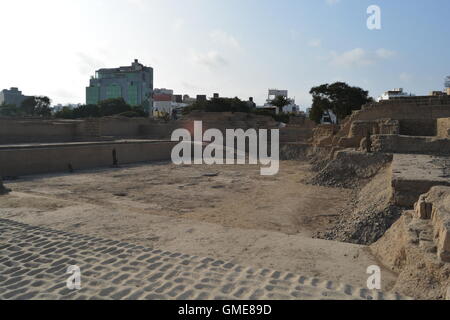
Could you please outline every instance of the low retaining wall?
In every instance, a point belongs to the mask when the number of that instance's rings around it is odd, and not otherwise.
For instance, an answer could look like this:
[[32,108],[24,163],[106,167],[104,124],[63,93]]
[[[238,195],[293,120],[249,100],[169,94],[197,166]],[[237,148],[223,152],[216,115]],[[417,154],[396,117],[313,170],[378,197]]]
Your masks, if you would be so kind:
[[108,167],[113,165],[113,150],[116,150],[118,164],[127,164],[150,161],[161,161],[170,160],[172,148],[176,145],[176,142],[164,141],[152,141],[142,140],[140,141],[125,141],[103,142],[77,143],[55,144],[20,146],[6,146],[0,147],[0,175],[5,177],[47,173],[66,172],[70,171],[70,167],[74,170],[87,169],[99,167]]
[[409,136],[427,136],[432,137],[437,135],[437,119],[403,119],[399,121],[400,125],[400,130],[399,134]]
[[420,154],[437,155],[450,155],[450,139],[444,139],[433,137],[419,137],[396,135],[376,135],[372,137],[372,146],[374,151],[388,153]]
[[21,120],[13,119],[0,119],[0,144],[23,143],[46,142],[68,142],[73,141],[76,134],[76,127],[83,122],[78,121],[62,121],[40,120],[32,120],[25,119]]

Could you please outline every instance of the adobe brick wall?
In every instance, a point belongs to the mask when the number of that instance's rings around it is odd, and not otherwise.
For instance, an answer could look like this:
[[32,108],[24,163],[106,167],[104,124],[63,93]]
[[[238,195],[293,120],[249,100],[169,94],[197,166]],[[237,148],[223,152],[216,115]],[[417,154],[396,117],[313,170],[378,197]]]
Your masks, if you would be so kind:
[[73,141],[75,136],[76,126],[80,123],[77,121],[57,121],[32,119],[28,120],[26,119],[0,119],[0,144],[22,143],[41,142],[66,142]]
[[322,124],[324,125],[319,125],[314,129],[313,130],[313,142],[314,146],[319,147],[328,146],[332,144],[333,137],[338,133],[340,128],[338,125],[328,124]]
[[[141,138],[162,139],[170,139],[174,130],[181,128],[187,128],[193,135],[194,121],[199,120],[203,121],[204,130],[211,128],[217,128],[224,133],[226,129],[241,128],[245,130],[252,128],[259,129],[268,129],[277,128],[277,123],[270,117],[241,113],[197,113],[189,116],[186,120],[164,123],[145,118],[108,117],[77,120],[8,119],[0,119],[0,144],[27,143],[74,142],[85,141],[105,141],[119,139]],[[281,130],[282,141],[289,142],[302,142],[311,138],[315,124],[307,119],[297,119],[294,124]]]
[[108,167],[113,165],[113,158],[112,153],[115,148],[119,164],[127,164],[150,161],[163,161],[171,159],[171,152],[176,143],[165,141],[158,142],[141,140],[142,141],[128,141],[77,143],[70,143],[52,144],[33,146],[9,147],[0,147],[0,176],[17,176],[46,173],[65,172],[69,172],[69,164],[75,170],[103,167]]
[[400,135],[417,136],[437,136],[437,119],[403,119],[399,121],[400,125]]
[[372,137],[372,143],[373,151],[378,152],[401,154],[413,154],[436,155],[443,155],[450,156],[450,139],[442,139],[434,137],[404,136],[398,135],[376,135]]
[[96,140],[102,137],[121,138],[134,138],[140,136],[140,127],[143,125],[151,125],[151,119],[141,118],[108,117],[106,118],[97,118],[78,120],[54,120],[32,119],[8,119],[4,118],[0,119],[0,144],[27,143],[73,142],[77,141]]
[[450,187],[438,186],[439,187],[434,187],[426,194],[421,196],[419,200],[415,205],[415,213],[417,218],[424,220],[430,220],[433,227],[433,231],[434,233],[433,238],[437,247],[437,254],[440,259],[445,262],[450,262]]
[[[357,148],[360,146],[362,140],[366,136],[360,135],[371,129],[373,133],[389,133],[382,130],[391,130],[395,132],[395,125],[390,127],[390,129],[381,129],[381,125],[380,120],[389,121],[393,124],[398,121],[398,134],[418,136],[436,136],[438,129],[437,118],[450,118],[450,96],[427,97],[421,97],[401,98],[367,104],[363,106],[361,110],[355,112],[341,123],[339,132],[335,133],[330,137],[320,137],[320,139],[314,139],[315,145],[323,145],[327,144],[340,147]],[[378,123],[378,130],[373,123],[374,121]]]

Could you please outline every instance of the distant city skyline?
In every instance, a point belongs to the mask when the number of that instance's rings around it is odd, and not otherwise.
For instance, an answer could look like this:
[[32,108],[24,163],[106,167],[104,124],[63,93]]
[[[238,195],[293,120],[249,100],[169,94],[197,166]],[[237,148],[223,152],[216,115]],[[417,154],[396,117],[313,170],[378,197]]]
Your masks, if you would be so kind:
[[[85,101],[85,87],[97,69],[123,66],[136,59],[154,69],[154,88],[172,88],[175,93],[192,95],[220,93],[221,96],[254,97],[257,104],[264,104],[268,88],[287,89],[303,110],[311,105],[309,91],[313,86],[339,81],[362,87],[375,99],[388,89],[401,88],[417,95],[426,95],[431,91],[444,89],[444,78],[450,74],[448,30],[443,29],[447,24],[450,7],[449,0],[397,0],[287,0],[283,1],[255,0],[238,1],[180,0],[3,0],[0,5],[1,11],[5,13],[0,20],[3,47],[0,62],[0,90],[18,87],[25,95],[48,95],[54,104],[81,103]],[[382,30],[368,30],[366,9],[371,5],[379,5],[382,15]]]

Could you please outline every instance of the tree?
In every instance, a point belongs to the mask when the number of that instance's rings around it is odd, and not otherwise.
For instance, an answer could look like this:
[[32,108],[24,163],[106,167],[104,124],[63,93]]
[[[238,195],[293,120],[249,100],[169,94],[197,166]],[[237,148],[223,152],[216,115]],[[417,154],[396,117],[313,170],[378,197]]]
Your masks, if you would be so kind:
[[30,115],[35,116],[35,115],[47,117],[51,115],[51,111],[50,104],[51,106],[51,101],[48,97],[44,96],[37,96],[39,97],[32,96],[34,97],[29,97],[24,100],[21,104],[20,109],[25,115]]
[[129,111],[131,111],[131,107],[127,104],[123,98],[117,98],[113,99],[109,99],[102,101],[99,102],[98,107],[99,105],[100,116],[110,116],[120,114]]
[[75,118],[74,113],[74,111],[70,108],[66,106],[67,107],[64,107],[60,110],[54,113],[55,118],[66,119],[73,119]]
[[34,115],[36,105],[36,101],[35,97],[29,97],[22,101],[22,102],[20,106],[21,111],[25,114],[28,115]]
[[338,82],[331,84],[326,84],[312,88],[310,92],[313,97],[313,103],[310,114],[310,119],[319,124],[324,114],[331,110],[337,117],[338,122],[350,115],[353,111],[361,109],[364,104],[374,101],[372,98],[368,96],[368,92],[358,87],[352,87],[343,82]]
[[446,87],[444,88],[450,88],[450,76],[447,76],[445,80],[444,86]]
[[138,117],[148,117],[150,113],[146,112],[146,107],[143,105],[140,106],[135,106],[131,107],[131,112],[135,113],[137,116]]
[[99,106],[89,104],[91,105],[82,105],[72,110],[74,118],[88,118],[92,117],[93,118],[100,117],[100,110]]
[[283,108],[291,103],[291,101],[287,98],[283,96],[276,96],[271,102],[270,100],[270,104],[278,108],[279,113],[281,113],[283,112]]
[[35,114],[40,116],[47,117],[51,116],[51,111],[50,104],[51,106],[51,101],[48,97],[44,96],[40,97],[37,97],[35,98],[36,104],[34,112]]
[[191,107],[185,108],[184,113],[188,113],[192,111],[197,110],[207,112],[235,112],[250,113],[251,109],[248,103],[239,99],[240,98],[234,97],[236,98],[214,98],[210,100],[206,101],[199,101],[195,102]]
[[13,116],[19,116],[21,113],[19,109],[19,108],[16,107],[16,105],[12,105],[8,104],[9,105],[4,104],[0,106],[0,116],[12,117]]

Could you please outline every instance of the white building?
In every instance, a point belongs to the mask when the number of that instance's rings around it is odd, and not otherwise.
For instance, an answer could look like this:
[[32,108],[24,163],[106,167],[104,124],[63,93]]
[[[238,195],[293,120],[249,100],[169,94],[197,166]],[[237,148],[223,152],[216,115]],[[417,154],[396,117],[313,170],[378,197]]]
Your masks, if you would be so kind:
[[268,92],[268,98],[265,105],[263,106],[257,106],[258,109],[267,109],[274,110],[277,115],[279,112],[278,108],[272,105],[271,106],[271,101],[273,101],[276,97],[280,96],[285,98],[289,100],[290,104],[283,107],[282,113],[292,113],[299,114],[300,112],[300,106],[299,106],[295,103],[295,99],[289,98],[288,90],[269,89]]
[[412,97],[416,95],[410,94],[409,94],[403,91],[403,88],[399,88],[397,89],[390,90],[386,92],[382,95],[382,96],[378,98],[378,101],[387,100],[389,100],[393,98]]
[[176,97],[173,90],[164,88],[159,89],[154,89],[153,98],[153,112],[154,116],[160,116],[164,114],[172,114],[174,110],[180,110],[190,105],[188,103],[180,102],[176,102]]

